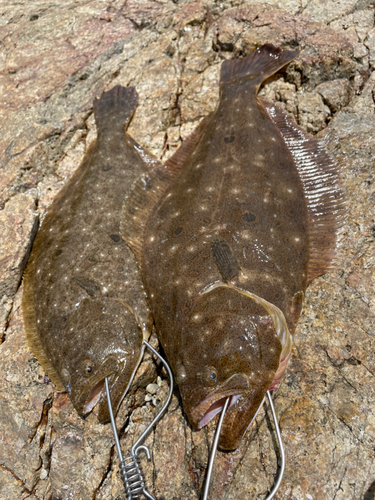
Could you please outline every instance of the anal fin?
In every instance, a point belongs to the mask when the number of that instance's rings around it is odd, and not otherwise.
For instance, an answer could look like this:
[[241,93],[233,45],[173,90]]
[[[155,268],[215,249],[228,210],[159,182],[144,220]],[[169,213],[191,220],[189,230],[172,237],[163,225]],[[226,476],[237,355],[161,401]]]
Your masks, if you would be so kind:
[[211,116],[209,115],[201,121],[201,122],[194,131],[182,144],[179,148],[164,164],[152,165],[153,166],[148,173],[143,174],[138,178],[125,196],[122,214],[120,233],[126,244],[131,248],[140,265],[142,261],[142,249],[145,230],[149,216],[160,201],[173,181],[178,175],[189,157],[193,152],[203,133]]
[[210,120],[214,113],[211,113],[204,118],[203,118],[199,124],[188,138],[183,141],[181,145],[177,150],[165,163],[170,169],[180,171],[183,166],[188,158],[194,151],[197,144],[201,138]]
[[298,126],[288,114],[281,108],[262,99],[258,100],[265,109],[270,118],[278,128],[293,158],[302,183],[307,206],[309,229],[310,253],[307,272],[307,283],[311,282],[314,278],[324,273],[332,267],[336,254],[337,234],[345,219],[345,208],[343,194],[339,176],[339,168],[333,160],[324,150],[318,141]]

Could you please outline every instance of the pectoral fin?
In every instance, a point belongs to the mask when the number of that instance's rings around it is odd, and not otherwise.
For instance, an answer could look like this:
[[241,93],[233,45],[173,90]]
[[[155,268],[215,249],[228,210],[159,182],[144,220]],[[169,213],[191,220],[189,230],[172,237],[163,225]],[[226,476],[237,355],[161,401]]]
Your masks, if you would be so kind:
[[239,273],[239,267],[236,259],[229,244],[225,241],[220,238],[215,238],[211,244],[211,249],[216,263],[223,278],[227,282],[233,280]]
[[92,279],[81,275],[82,276],[73,276],[74,281],[75,281],[92,297],[99,293],[101,288],[99,283]]

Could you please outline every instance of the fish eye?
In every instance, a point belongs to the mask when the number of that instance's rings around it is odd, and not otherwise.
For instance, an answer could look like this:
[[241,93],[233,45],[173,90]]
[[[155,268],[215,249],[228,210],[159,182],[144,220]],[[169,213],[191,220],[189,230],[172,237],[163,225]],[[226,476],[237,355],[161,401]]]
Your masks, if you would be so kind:
[[211,386],[216,384],[218,379],[218,373],[215,367],[211,366],[210,366],[205,369],[203,377],[203,381],[206,385],[210,385]]
[[83,373],[85,377],[89,377],[93,373],[94,369],[92,360],[88,359],[83,362]]

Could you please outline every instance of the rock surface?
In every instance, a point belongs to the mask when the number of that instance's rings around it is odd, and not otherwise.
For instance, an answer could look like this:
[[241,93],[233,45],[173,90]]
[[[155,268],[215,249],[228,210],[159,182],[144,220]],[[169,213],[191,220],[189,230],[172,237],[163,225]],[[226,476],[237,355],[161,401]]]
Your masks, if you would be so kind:
[[[276,498],[299,500],[373,500],[375,496],[375,303],[374,294],[375,272],[375,172],[374,168],[375,132],[375,45],[374,6],[372,0],[293,0],[244,3],[240,1],[104,0],[82,0],[21,2],[9,0],[1,5],[1,51],[0,227],[2,236],[0,254],[0,321],[3,329],[0,336],[0,499],[88,499],[107,500],[125,498],[111,428],[98,424],[95,411],[84,419],[78,417],[65,393],[56,393],[25,345],[21,308],[22,275],[39,221],[49,203],[74,171],[95,135],[91,101],[115,84],[135,85],[141,97],[129,133],[160,159],[166,159],[217,102],[219,69],[222,60],[249,53],[254,47],[266,42],[301,49],[300,56],[288,68],[266,82],[260,94],[278,102],[308,130],[319,135],[340,165],[348,206],[348,218],[341,234],[336,268],[310,285],[296,335],[293,357],[284,381],[274,397],[287,456],[286,475]],[[185,419],[176,390],[169,411],[146,441],[152,453],[152,461],[141,458],[148,490],[159,499],[199,499],[215,425],[194,433]],[[275,480],[278,452],[268,412],[262,410],[236,453],[217,454],[209,498],[264,498]],[[124,454],[161,407],[168,391],[164,374],[147,355],[134,389],[121,408],[117,420]]]

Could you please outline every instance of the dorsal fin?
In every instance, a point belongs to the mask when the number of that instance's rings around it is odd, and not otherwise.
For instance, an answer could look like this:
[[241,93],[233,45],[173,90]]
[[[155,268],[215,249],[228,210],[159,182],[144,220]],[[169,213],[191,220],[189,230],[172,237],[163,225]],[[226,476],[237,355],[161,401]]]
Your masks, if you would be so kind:
[[324,273],[332,266],[336,252],[337,232],[343,223],[345,214],[343,194],[339,177],[338,166],[324,150],[318,141],[298,126],[290,116],[281,108],[264,100],[259,99],[271,119],[277,126],[292,155],[302,183],[307,204],[309,223],[310,254],[308,266],[307,282]]
[[147,222],[149,216],[163,196],[172,182],[178,175],[187,159],[193,151],[204,131],[211,116],[209,115],[201,121],[201,122],[190,136],[184,141],[176,152],[163,164],[159,164],[147,173],[140,176],[134,183],[126,195],[123,210],[120,232],[126,244],[130,246],[136,257],[140,265],[142,261],[142,246],[144,238],[144,233]]
[[32,254],[24,274],[23,281],[23,290],[22,301],[23,317],[26,340],[28,347],[31,352],[36,358],[43,369],[56,387],[57,391],[66,391],[59,375],[48,358],[38,333],[35,312],[33,285],[33,281],[36,269],[35,260],[35,255]]
[[222,62],[220,82],[222,86],[242,79],[250,80],[254,80],[254,84],[258,86],[268,77],[275,73],[292,60],[299,54],[299,51],[293,51],[285,50],[268,43],[253,51],[250,55],[242,59],[235,59]]

